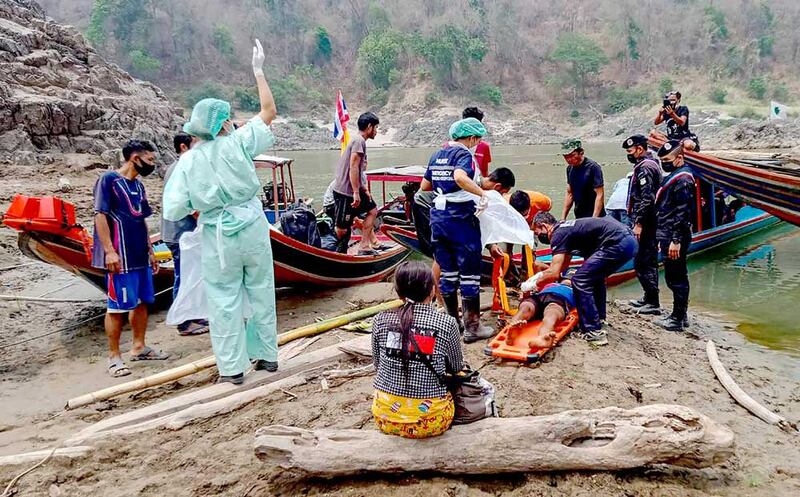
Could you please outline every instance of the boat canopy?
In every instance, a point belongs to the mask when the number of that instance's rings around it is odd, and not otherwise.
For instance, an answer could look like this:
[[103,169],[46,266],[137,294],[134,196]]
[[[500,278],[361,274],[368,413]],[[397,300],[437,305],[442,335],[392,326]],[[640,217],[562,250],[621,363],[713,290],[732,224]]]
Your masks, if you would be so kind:
[[369,170],[365,174],[369,182],[376,181],[399,182],[421,182],[426,171],[427,166],[411,165],[396,166]]

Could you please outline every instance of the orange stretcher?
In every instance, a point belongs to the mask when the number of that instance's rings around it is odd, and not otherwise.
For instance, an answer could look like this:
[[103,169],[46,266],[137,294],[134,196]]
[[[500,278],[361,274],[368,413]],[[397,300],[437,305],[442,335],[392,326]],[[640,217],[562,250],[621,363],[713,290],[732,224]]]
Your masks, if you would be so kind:
[[[484,350],[484,354],[503,359],[514,360],[527,363],[534,363],[539,361],[569,333],[578,323],[577,311],[573,309],[555,330],[556,335],[551,346],[546,348],[528,347],[530,340],[536,336],[541,325],[541,321],[534,321],[515,327],[505,326],[490,342]],[[501,258],[495,260],[493,271],[493,281],[494,293],[492,310],[510,318],[516,313],[516,309],[512,309],[509,304],[507,290],[505,282],[505,276],[510,265],[510,259],[507,253]],[[529,247],[524,247],[528,252],[528,274],[533,275],[532,257]],[[508,333],[513,333],[512,343],[507,343]]]

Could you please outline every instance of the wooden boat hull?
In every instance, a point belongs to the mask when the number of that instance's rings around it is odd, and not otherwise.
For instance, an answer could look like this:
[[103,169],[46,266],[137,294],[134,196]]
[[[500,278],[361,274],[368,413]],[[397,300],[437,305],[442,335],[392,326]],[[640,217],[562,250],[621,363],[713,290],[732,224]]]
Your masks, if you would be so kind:
[[[270,236],[274,259],[276,287],[302,287],[307,286],[344,287],[382,280],[390,276],[397,266],[410,255],[410,251],[401,245],[374,256],[355,256],[336,253],[312,247],[273,230]],[[101,290],[106,291],[105,272],[92,267],[81,240],[61,235],[36,231],[21,231],[18,238],[18,246],[26,256],[60,267],[88,281]],[[169,294],[173,283],[174,271],[170,265],[163,265],[154,277],[154,283],[157,294]]]
[[[800,226],[800,176],[745,164],[739,163],[695,152],[685,152],[685,159],[695,175],[708,182],[713,183],[728,193],[737,197],[751,205],[790,223]],[[651,139],[651,145],[660,146],[661,142]]]
[[[745,206],[737,213],[736,221],[707,230],[693,234],[692,243],[689,249],[690,256],[713,248],[730,241],[770,227],[780,223],[780,219],[753,207]],[[410,249],[420,253],[418,240],[414,231],[384,224],[381,229],[385,235],[394,241]],[[617,285],[634,278],[633,261],[629,261],[613,274],[608,280],[609,285]],[[483,279],[488,282],[492,275],[493,262],[490,256],[484,254],[483,258],[482,273]],[[548,263],[552,256],[550,249],[536,250],[537,260]],[[579,267],[584,261],[580,258],[573,258],[570,264],[571,268]],[[515,253],[515,261],[519,262],[519,255]]]

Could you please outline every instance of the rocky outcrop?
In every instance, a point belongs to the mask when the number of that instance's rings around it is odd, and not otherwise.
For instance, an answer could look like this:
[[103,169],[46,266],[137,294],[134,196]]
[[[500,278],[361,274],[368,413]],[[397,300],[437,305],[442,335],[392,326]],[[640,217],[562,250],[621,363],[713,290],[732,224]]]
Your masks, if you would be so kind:
[[73,153],[112,156],[107,152],[118,148],[131,137],[154,141],[165,160],[172,159],[171,135],[178,130],[182,120],[181,113],[156,86],[133,78],[117,66],[106,61],[88,45],[83,36],[74,27],[61,25],[47,18],[42,8],[33,0],[0,0],[0,159],[11,160],[17,163],[35,161],[42,155]]

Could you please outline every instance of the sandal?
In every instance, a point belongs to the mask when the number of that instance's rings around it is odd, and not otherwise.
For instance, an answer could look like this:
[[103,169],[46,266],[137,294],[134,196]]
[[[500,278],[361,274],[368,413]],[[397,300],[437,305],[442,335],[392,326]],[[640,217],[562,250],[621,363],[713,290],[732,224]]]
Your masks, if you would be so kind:
[[116,378],[123,377],[131,374],[131,372],[128,368],[124,363],[121,358],[117,358],[113,359],[109,358],[108,361],[108,373],[111,377]]
[[209,332],[209,327],[207,321],[205,321],[205,324],[200,320],[196,321],[190,321],[185,323],[178,327],[178,334],[183,337],[190,336],[195,336],[204,334]]
[[162,351],[157,351],[148,346],[146,346],[140,353],[136,354],[132,354],[130,360],[133,361],[161,360],[165,360],[169,358],[169,354],[165,353]]
[[362,249],[358,251],[357,255],[360,256],[376,256],[380,254],[376,251],[377,250],[372,249]]
[[372,246],[372,249],[380,252],[389,250],[393,248],[391,245],[384,244],[382,243],[377,244],[379,245]]

